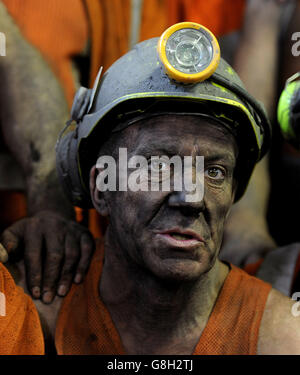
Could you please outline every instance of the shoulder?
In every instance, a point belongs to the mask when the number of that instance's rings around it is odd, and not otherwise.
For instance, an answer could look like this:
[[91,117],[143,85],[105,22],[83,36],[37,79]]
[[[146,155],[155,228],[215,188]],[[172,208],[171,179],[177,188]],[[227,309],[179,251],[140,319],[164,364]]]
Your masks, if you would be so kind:
[[[6,305],[16,305],[16,302],[26,304],[31,301],[30,297],[25,294],[23,288],[18,284],[10,271],[9,267],[7,267],[0,263],[0,289],[2,301],[5,297]],[[15,272],[16,279],[20,280],[20,275]]]
[[[46,341],[54,342],[56,321],[63,299],[57,296],[51,304],[47,305],[43,303],[39,300],[32,300],[38,312],[40,319],[44,335]],[[7,269],[7,273],[18,288],[20,290],[25,294],[27,298],[31,300],[30,294],[27,288],[25,273],[24,261],[20,261],[20,262],[8,265]]]
[[300,355],[300,313],[297,309],[299,303],[285,296],[273,288],[268,296],[260,327],[259,334],[257,352],[259,354],[263,354],[267,355],[272,354],[281,354]]

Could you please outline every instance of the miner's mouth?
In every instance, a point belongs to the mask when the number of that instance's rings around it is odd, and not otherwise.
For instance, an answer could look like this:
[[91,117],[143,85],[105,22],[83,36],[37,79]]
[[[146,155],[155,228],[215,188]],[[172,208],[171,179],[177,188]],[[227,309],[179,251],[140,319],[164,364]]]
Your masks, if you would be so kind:
[[203,238],[196,232],[192,230],[188,229],[175,228],[171,228],[171,229],[159,231],[156,231],[156,233],[175,241],[192,242],[190,241],[197,242],[205,242]]
[[188,234],[182,234],[174,232],[170,232],[172,233],[168,233],[171,237],[176,239],[179,240],[188,240],[197,239],[193,236]]

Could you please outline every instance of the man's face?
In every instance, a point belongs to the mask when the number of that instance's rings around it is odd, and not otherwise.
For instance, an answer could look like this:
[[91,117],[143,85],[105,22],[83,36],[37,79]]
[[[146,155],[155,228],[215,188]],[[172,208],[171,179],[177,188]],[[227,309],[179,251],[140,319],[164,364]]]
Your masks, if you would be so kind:
[[237,154],[237,148],[234,138],[226,129],[195,116],[164,115],[139,122],[122,131],[117,147],[127,148],[128,159],[135,155],[141,155],[150,161],[151,156],[170,156],[179,155],[183,161],[184,156],[204,156],[205,173],[204,178],[204,198],[197,202],[185,202],[186,191],[143,191],[109,192],[101,193],[107,205],[110,222],[109,236],[121,251],[119,255],[145,269],[160,278],[172,280],[193,280],[210,270],[216,259],[221,244],[225,219],[234,199],[233,175]]

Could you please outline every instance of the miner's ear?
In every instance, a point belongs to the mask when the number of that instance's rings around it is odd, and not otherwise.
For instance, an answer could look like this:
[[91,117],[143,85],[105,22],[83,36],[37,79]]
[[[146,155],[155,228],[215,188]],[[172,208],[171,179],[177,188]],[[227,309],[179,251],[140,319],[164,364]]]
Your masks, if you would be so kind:
[[96,182],[97,180],[98,171],[95,164],[91,169],[90,172],[90,192],[92,201],[94,206],[98,213],[102,216],[108,216],[108,207],[105,200],[103,192],[100,192],[97,188],[97,184]]

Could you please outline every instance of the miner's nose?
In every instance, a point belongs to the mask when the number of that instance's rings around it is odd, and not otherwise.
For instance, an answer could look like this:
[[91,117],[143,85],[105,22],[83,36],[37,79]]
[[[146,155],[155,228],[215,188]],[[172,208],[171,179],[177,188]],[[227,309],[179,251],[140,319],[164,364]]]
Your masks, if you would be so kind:
[[170,207],[177,208],[184,212],[186,214],[191,214],[198,213],[204,210],[205,206],[204,200],[203,196],[197,196],[191,194],[186,191],[177,191],[179,192],[174,191],[169,197],[169,198],[168,202]]

